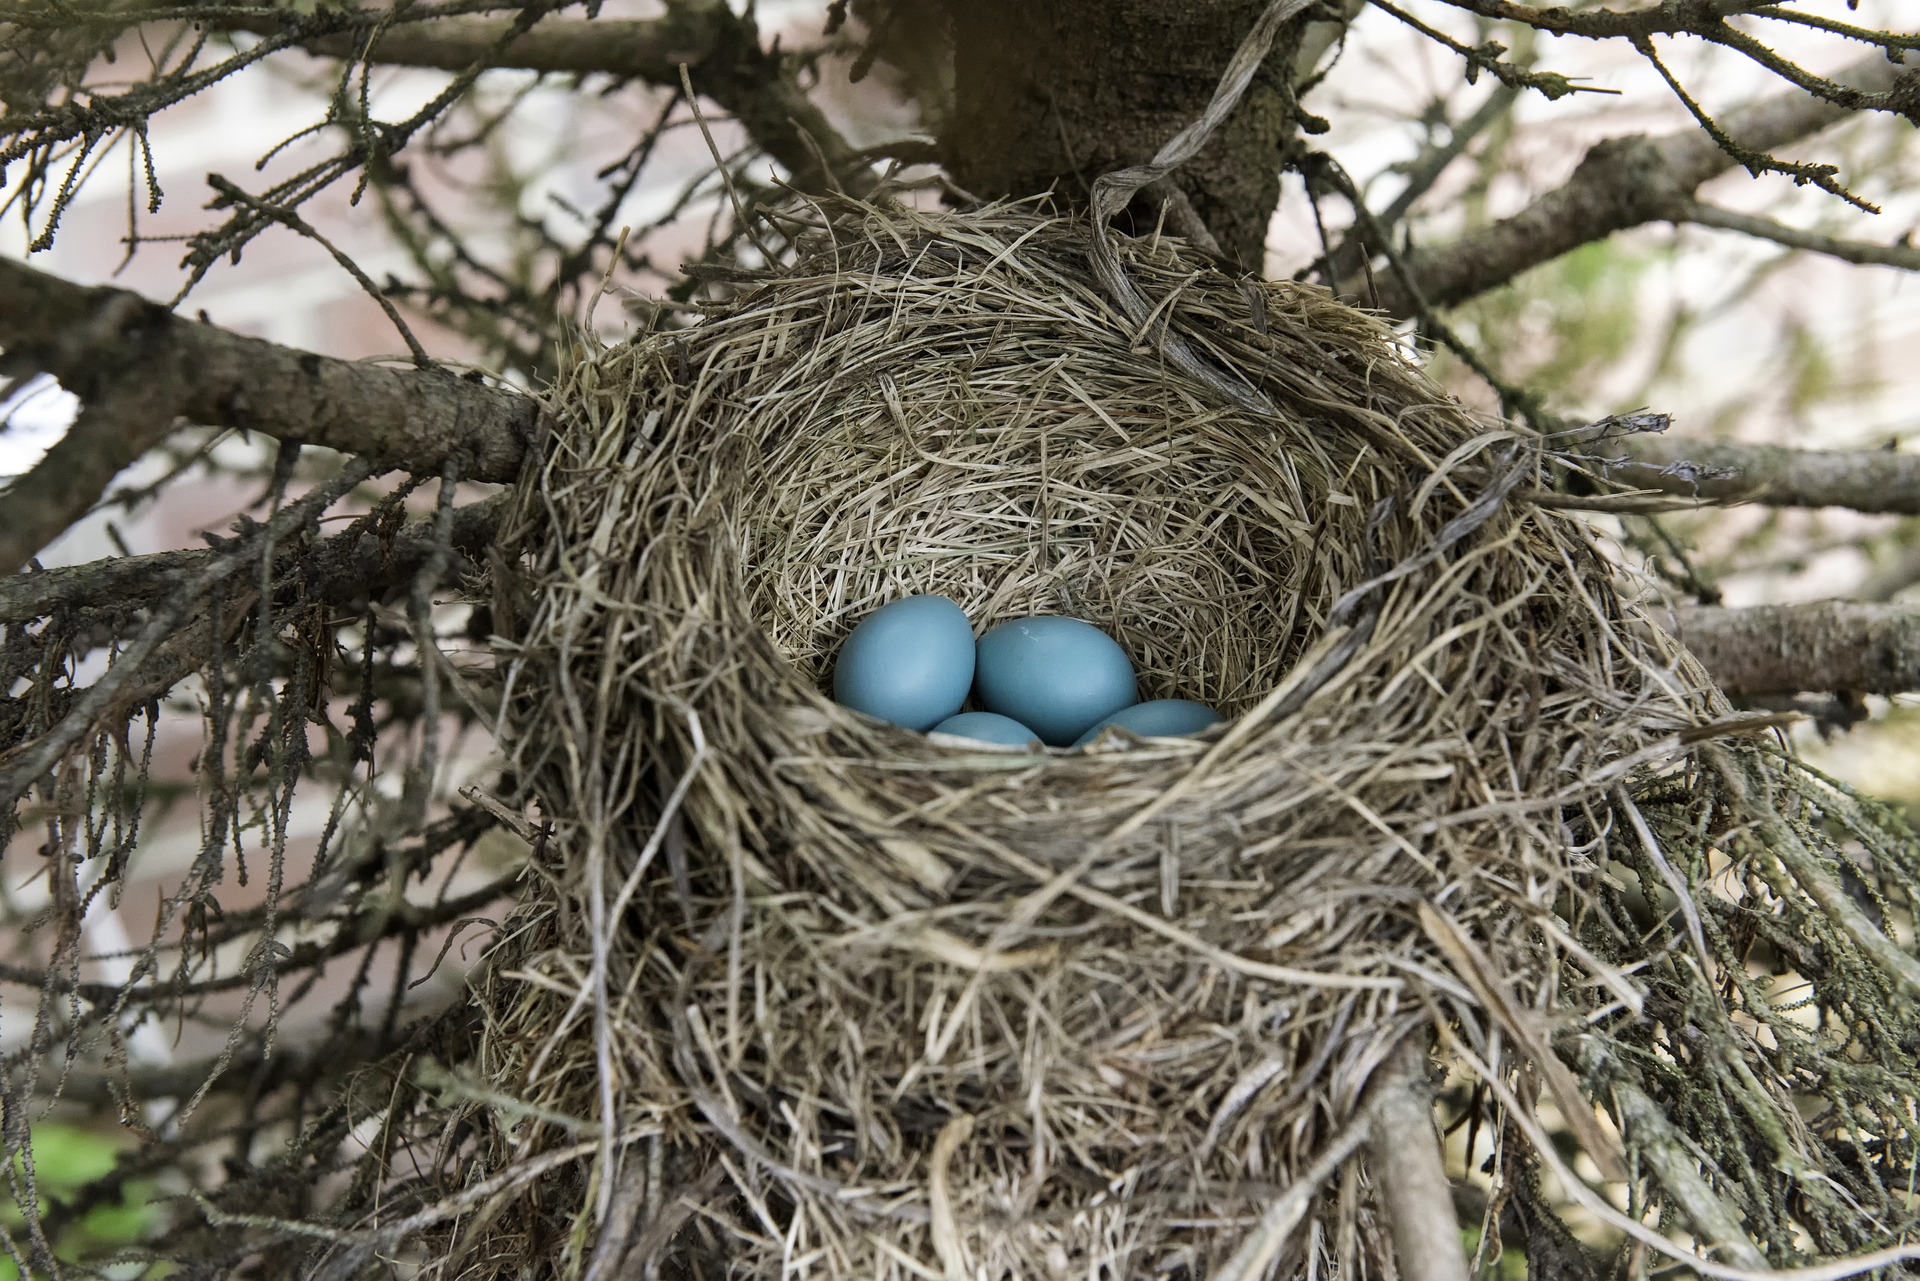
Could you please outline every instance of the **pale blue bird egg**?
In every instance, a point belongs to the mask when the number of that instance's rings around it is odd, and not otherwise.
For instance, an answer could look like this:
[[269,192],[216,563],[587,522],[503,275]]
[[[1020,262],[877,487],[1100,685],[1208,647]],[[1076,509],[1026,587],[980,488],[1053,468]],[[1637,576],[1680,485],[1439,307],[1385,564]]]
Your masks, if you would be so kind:
[[1136,701],[1137,691],[1132,665],[1120,645],[1100,629],[1080,620],[1058,616],[1037,616],[1000,623],[980,638],[975,668],[975,691],[982,706],[1031,727],[1047,745],[1066,746],[1094,722]]
[[990,712],[967,712],[950,717],[934,726],[931,732],[947,734],[990,744],[1018,746],[1024,747],[1040,736],[1025,725],[1006,716]]
[[892,602],[862,620],[843,643],[833,673],[834,699],[842,705],[905,728],[924,731],[960,711],[975,674],[975,647],[970,622],[959,606],[945,597],[925,594]]
[[1160,699],[1135,704],[1103,718],[1078,737],[1073,746],[1080,747],[1093,742],[1108,725],[1119,726],[1143,738],[1191,736],[1225,720],[1219,713],[1202,704],[1182,699]]

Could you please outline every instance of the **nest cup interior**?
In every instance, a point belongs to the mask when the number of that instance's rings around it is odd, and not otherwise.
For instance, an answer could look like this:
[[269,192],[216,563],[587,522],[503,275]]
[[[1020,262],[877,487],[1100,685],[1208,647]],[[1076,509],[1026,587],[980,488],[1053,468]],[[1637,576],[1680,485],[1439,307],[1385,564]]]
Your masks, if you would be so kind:
[[[1091,622],[1116,638],[1134,661],[1142,699],[1188,697],[1233,716],[1275,685],[1316,631],[1337,591],[1339,571],[1322,552],[1329,537],[1327,485],[1311,454],[1289,449],[1276,432],[1214,409],[1167,403],[1167,385],[1157,370],[1084,346],[1042,378],[1011,344],[1012,360],[928,370],[911,384],[823,395],[811,415],[765,443],[765,483],[743,488],[734,518],[746,608],[808,686],[823,688],[843,640],[862,618],[891,601],[915,594],[943,594],[962,606],[978,633],[1001,621],[1036,614],[1060,614]],[[1103,388],[1097,410],[1074,391],[1085,379]]]

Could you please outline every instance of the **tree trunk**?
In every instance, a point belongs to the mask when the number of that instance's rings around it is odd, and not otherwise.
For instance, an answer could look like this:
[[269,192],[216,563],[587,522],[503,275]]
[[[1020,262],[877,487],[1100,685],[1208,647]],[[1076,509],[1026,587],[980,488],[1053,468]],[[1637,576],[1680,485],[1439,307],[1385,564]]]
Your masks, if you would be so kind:
[[[1084,207],[1092,181],[1107,171],[1149,159],[1163,143],[1201,114],[1234,50],[1267,5],[1265,0],[946,0],[953,56],[952,107],[938,124],[941,159],[959,186],[980,197],[1023,196],[1050,190],[1069,207]],[[1300,42],[1298,29],[1285,33],[1233,116],[1174,180],[1234,265],[1258,272],[1268,223],[1278,200],[1282,149],[1295,137],[1291,65]],[[1160,211],[1151,201],[1136,204],[1135,221],[1150,228]]]

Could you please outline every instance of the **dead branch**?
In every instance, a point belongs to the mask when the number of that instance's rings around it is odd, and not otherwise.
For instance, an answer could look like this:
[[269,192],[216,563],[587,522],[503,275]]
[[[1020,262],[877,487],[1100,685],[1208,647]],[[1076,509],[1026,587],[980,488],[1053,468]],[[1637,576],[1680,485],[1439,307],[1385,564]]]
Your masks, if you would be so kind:
[[1683,1214],[1703,1243],[1728,1261],[1742,1268],[1765,1270],[1770,1266],[1764,1254],[1751,1243],[1733,1210],[1714,1192],[1696,1166],[1696,1159],[1654,1101],[1631,1083],[1619,1082],[1614,1085],[1614,1094],[1629,1134],[1639,1146],[1641,1157],[1649,1166],[1669,1199]]
[[[831,124],[798,83],[787,57],[762,47],[754,19],[734,13],[723,0],[677,0],[662,18],[647,20],[551,20],[507,42],[494,66],[547,73],[601,74],[678,88],[680,65],[686,65],[696,90],[732,114],[761,148],[787,169],[795,186],[815,194],[839,188],[860,196],[871,191],[877,180],[868,164]],[[364,60],[460,72],[486,56],[511,30],[506,20],[462,18],[422,23],[385,25],[369,46],[365,33],[334,33],[295,41],[310,53]],[[228,29],[278,36],[289,28],[285,19],[256,10],[214,18]]]
[[452,459],[468,479],[506,481],[515,477],[538,411],[531,398],[437,369],[402,370],[323,357],[192,321],[127,291],[80,286],[15,262],[0,261],[0,373],[49,372],[87,406],[72,432],[35,468],[0,493],[0,574],[12,573],[91,505],[114,473],[162,437],[179,417],[198,424],[255,430],[285,441],[322,445],[411,471],[437,473]]
[[[1566,184],[1539,197],[1521,212],[1436,249],[1409,253],[1404,261],[1420,296],[1430,308],[1455,304],[1504,284],[1530,268],[1621,230],[1651,222],[1684,220],[1696,188],[1736,164],[1703,130],[1691,129],[1656,138],[1639,135],[1606,140],[1590,149]],[[1722,129],[1747,148],[1766,151],[1800,140],[1852,116],[1850,109],[1794,89],[1727,113],[1720,122]],[[1888,93],[1915,73],[1874,54],[1834,75],[1834,81],[1865,92]],[[1380,308],[1399,318],[1410,318],[1420,311],[1417,300],[1395,273],[1378,273],[1371,283]],[[1369,282],[1364,271],[1344,276],[1340,292],[1353,297],[1369,297]]]
[[1920,690],[1920,610],[1904,606],[1841,601],[1736,608],[1682,607],[1662,620],[1700,660],[1723,689],[1734,695],[1764,695],[1826,690],[1886,694]]

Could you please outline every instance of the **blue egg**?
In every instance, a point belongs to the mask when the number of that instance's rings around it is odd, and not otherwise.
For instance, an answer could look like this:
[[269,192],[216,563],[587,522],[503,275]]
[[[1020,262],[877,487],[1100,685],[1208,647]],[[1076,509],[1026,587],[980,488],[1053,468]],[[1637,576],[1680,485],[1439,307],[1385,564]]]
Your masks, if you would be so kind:
[[1008,717],[990,712],[968,712],[947,718],[935,726],[931,732],[947,734],[996,745],[1025,746],[1040,736],[1026,726]]
[[1192,701],[1176,699],[1163,699],[1134,704],[1103,718],[1078,737],[1072,746],[1079,747],[1093,742],[1108,725],[1119,726],[1143,738],[1190,736],[1224,720],[1214,709]]
[[963,704],[974,675],[975,649],[971,626],[961,607],[943,596],[914,596],[888,604],[862,620],[849,635],[838,656],[833,675],[834,699],[842,705],[905,728],[924,731],[956,713]]
[[1036,616],[998,624],[979,639],[974,684],[981,705],[1030,727],[1049,745],[1066,746],[1097,720],[1133,703],[1138,696],[1132,666],[1120,645],[1101,630],[1080,620],[1057,616]]

